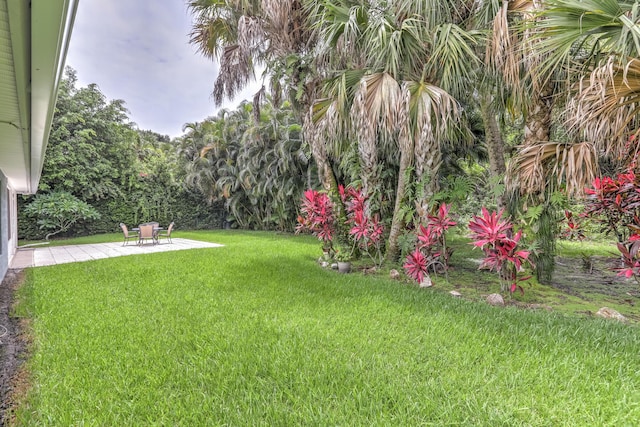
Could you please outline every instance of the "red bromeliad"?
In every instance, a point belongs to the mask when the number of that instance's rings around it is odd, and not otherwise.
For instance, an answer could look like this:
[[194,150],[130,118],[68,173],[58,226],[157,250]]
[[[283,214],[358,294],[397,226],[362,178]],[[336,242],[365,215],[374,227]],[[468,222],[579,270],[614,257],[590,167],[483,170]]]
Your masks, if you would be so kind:
[[419,283],[421,283],[428,274],[427,268],[428,264],[427,259],[422,253],[420,249],[416,248],[413,252],[408,255],[404,264],[403,267],[407,275]]
[[509,282],[509,289],[511,293],[518,289],[523,293],[523,288],[517,283],[529,279],[531,276],[518,278],[518,273],[526,262],[533,266],[529,258],[530,252],[523,250],[518,250],[518,244],[522,236],[521,230],[512,236],[513,232],[513,226],[511,222],[502,218],[503,211],[495,212],[490,212],[483,207],[481,216],[474,216],[468,225],[471,232],[472,244],[484,251],[485,257],[480,267],[498,272],[502,280]]
[[[346,209],[347,215],[347,224],[351,225],[349,233],[360,250],[366,253],[378,264],[382,262],[381,242],[382,244],[383,227],[377,215],[370,217],[367,213],[366,202],[368,198],[361,190],[351,187],[345,188],[340,184],[339,192]],[[375,248],[375,253],[370,252]]]
[[296,228],[296,234],[306,229],[313,234],[320,240],[327,249],[331,249],[335,228],[335,218],[333,212],[333,206],[328,194],[309,189],[304,192],[301,209],[302,215],[298,216],[298,224]]
[[[435,215],[429,215],[427,225],[419,225],[417,235],[417,245],[415,251],[408,255],[403,266],[408,275],[419,282],[423,280],[424,276],[428,274],[429,267],[433,270],[439,265],[446,272],[449,266],[449,261],[451,254],[451,250],[447,249],[445,236],[448,229],[456,225],[449,215],[450,206],[443,203],[439,207]],[[418,277],[415,271],[422,271],[422,274]]]
[[578,221],[577,217],[573,215],[572,211],[565,210],[564,212],[565,218],[567,222],[567,227],[562,233],[562,237],[569,240],[574,240],[583,241],[586,237],[582,229],[582,224]]
[[595,179],[591,188],[585,190],[588,196],[587,203],[585,207],[585,215],[599,220],[602,225],[602,231],[615,234],[618,240],[617,247],[621,254],[621,260],[622,266],[614,268],[618,275],[629,278],[633,277],[636,281],[640,282],[640,261],[639,257],[640,243],[640,178],[630,169],[627,173],[618,174],[616,178],[606,177]]
[[[363,194],[361,190],[340,185],[339,194],[345,206],[347,216],[345,224],[349,226],[348,234],[360,250],[370,255],[374,261],[381,262],[382,258],[381,245],[382,245],[383,227],[377,216],[370,217],[366,212],[366,204],[367,196]],[[298,218],[298,224],[295,232],[309,231],[321,240],[325,248],[334,251],[333,241],[337,231],[338,221],[334,212],[332,201],[326,193],[310,189],[304,192],[301,205],[301,214]],[[370,252],[374,247],[376,251],[375,255]]]
[[587,196],[587,202],[585,206],[585,216],[598,220],[602,225],[602,231],[615,234],[620,243],[627,240],[633,227],[640,228],[640,179],[632,170],[624,174],[619,174],[615,179],[610,177],[596,178],[592,184],[592,188],[585,189]]

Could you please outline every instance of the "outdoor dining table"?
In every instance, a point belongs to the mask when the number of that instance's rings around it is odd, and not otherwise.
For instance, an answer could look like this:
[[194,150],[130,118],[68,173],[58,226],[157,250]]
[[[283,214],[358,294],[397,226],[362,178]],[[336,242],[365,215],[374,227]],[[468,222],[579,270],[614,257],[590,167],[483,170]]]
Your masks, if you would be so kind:
[[[164,230],[164,227],[158,226],[153,228],[153,240],[158,241],[158,232]],[[130,229],[133,231],[139,232],[140,230],[140,228],[139,227],[135,227]]]

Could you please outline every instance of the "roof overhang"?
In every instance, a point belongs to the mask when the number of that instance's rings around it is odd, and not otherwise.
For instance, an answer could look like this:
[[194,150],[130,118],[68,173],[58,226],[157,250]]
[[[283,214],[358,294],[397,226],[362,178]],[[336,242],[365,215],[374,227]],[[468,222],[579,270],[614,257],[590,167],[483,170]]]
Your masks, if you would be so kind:
[[40,178],[55,105],[58,86],[62,75],[77,6],[79,0],[0,0],[0,169],[7,177],[10,186],[19,193],[31,194],[36,192]]

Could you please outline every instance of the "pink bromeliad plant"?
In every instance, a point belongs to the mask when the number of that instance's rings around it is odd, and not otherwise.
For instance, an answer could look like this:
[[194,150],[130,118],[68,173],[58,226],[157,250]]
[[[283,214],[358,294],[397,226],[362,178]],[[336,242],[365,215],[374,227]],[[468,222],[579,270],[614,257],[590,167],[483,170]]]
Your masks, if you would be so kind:
[[344,204],[347,215],[346,223],[349,227],[349,235],[353,242],[352,252],[357,248],[362,253],[366,253],[374,262],[378,267],[382,262],[383,258],[382,249],[382,240],[384,229],[377,215],[371,216],[367,214],[367,210],[366,201],[368,196],[364,194],[362,190],[351,187],[346,188],[340,184],[339,189],[340,197]]
[[617,247],[621,255],[619,267],[614,268],[618,275],[634,279],[640,283],[640,177],[631,168],[626,173],[618,174],[615,178],[609,177],[596,178],[592,183],[592,187],[585,190],[587,194],[587,202],[585,206],[585,216],[597,220],[602,226],[601,230],[609,234],[614,234],[617,238]]
[[[341,258],[349,258],[357,249],[362,253],[367,253],[378,266],[382,261],[383,227],[377,216],[370,217],[367,213],[366,203],[367,197],[360,189],[339,185],[339,194],[345,207],[346,215],[343,219],[345,224],[339,223],[333,204],[329,196],[325,193],[310,189],[305,192],[301,204],[301,213],[298,217],[298,224],[295,232],[309,231],[323,242],[323,249],[329,251],[332,255],[336,255],[335,239],[342,243],[350,239],[353,243],[351,248],[341,248]],[[339,230],[344,230],[342,237]]]
[[297,216],[298,224],[296,227],[296,233],[303,231],[309,231],[319,239],[323,244],[323,249],[330,252],[333,251],[333,240],[335,232],[336,221],[331,200],[326,193],[319,192],[315,190],[310,189],[305,191],[301,203],[301,215]]
[[446,231],[451,227],[455,226],[456,222],[452,220],[449,214],[450,206],[443,203],[439,207],[436,213],[427,217],[427,226],[421,225],[418,227],[416,248],[406,258],[403,267],[407,275],[421,284],[429,275],[429,271],[436,271],[439,266],[446,272],[449,267],[449,262],[452,251],[446,246]]
[[502,218],[503,211],[495,212],[490,212],[483,206],[481,216],[474,216],[468,225],[471,232],[472,244],[482,249],[485,255],[482,263],[479,268],[488,269],[492,271],[497,271],[502,282],[502,291],[508,289],[512,293],[518,290],[523,293],[523,288],[519,283],[528,279],[532,276],[519,277],[518,274],[526,263],[533,267],[533,263],[529,259],[530,252],[517,248],[523,232],[519,231],[513,235],[513,225],[509,220]]

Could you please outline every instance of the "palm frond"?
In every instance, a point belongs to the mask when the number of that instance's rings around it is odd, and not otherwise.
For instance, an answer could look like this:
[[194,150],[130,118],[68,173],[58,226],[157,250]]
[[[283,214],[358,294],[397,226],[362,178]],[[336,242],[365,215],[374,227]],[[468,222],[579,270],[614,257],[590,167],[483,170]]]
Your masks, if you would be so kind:
[[640,112],[640,59],[629,58],[627,63],[621,66],[615,58],[611,57],[605,64],[593,70],[588,79],[582,80],[577,87],[577,95],[575,101],[571,106],[569,122],[573,129],[579,129],[584,133],[586,138],[595,141],[600,141],[601,148],[608,154],[619,156],[628,154],[625,144],[630,134],[634,134],[640,131],[640,124],[637,117]]
[[597,175],[598,163],[598,157],[594,144],[589,142],[568,143],[549,142],[530,146],[520,147],[517,156],[509,163],[506,182],[508,187],[513,190],[519,188],[521,194],[542,194],[549,185],[565,186],[567,194],[571,196],[582,196],[585,188],[589,186]]

